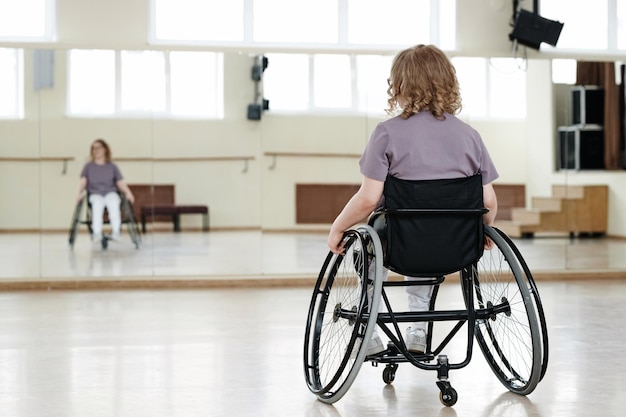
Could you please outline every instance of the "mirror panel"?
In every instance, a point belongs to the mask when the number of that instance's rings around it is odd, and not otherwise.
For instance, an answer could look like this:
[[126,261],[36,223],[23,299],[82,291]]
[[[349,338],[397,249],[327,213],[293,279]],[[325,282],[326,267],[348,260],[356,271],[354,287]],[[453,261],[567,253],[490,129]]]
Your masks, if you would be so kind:
[[[42,176],[46,163],[40,161],[40,93],[33,87],[33,51],[8,48],[3,51],[3,58],[22,66],[25,70],[23,76],[24,88],[24,119],[0,119],[0,192],[3,197],[0,200],[0,261],[3,266],[0,270],[0,280],[31,279],[39,277],[41,272],[40,256],[41,252],[40,226],[42,219],[40,195]],[[23,74],[15,74],[18,80]],[[5,76],[11,76],[9,69]]]
[[[134,279],[178,277],[217,278],[263,276],[273,277],[316,274],[326,254],[326,235],[330,224],[347,199],[343,197],[325,221],[304,221],[298,216],[310,208],[299,193],[303,186],[320,185],[327,190],[360,185],[359,158],[375,125],[387,117],[384,113],[359,116],[324,114],[296,116],[266,111],[259,122],[246,119],[246,108],[254,99],[254,84],[249,75],[255,57],[244,53],[228,52],[224,54],[225,119],[219,121],[149,118],[119,119],[86,119],[65,117],[68,63],[66,50],[53,51],[53,85],[35,89],[36,54],[33,49],[25,50],[25,121],[0,120],[0,152],[2,156],[0,188],[7,197],[0,202],[3,215],[0,221],[3,268],[0,272],[0,280]],[[550,60],[530,60],[527,72],[527,118],[518,122],[468,120],[482,135],[499,168],[503,182],[525,184],[526,207],[533,207],[535,198],[549,198],[555,186],[610,183],[611,179],[602,173],[558,169],[558,127],[571,123],[571,85],[552,85]],[[103,137],[111,146],[114,158],[129,185],[173,186],[175,205],[208,207],[209,232],[203,230],[203,214],[193,213],[180,216],[180,232],[174,232],[172,219],[148,218],[140,249],[136,249],[126,231],[121,242],[105,250],[90,241],[86,226],[81,225],[73,249],[68,243],[69,227],[76,201],[79,174],[88,158],[92,140]],[[518,240],[521,248],[533,261],[532,267],[539,270],[626,268],[599,239],[570,239],[567,233]],[[319,200],[313,210],[320,212],[330,204]],[[153,193],[147,201],[152,205],[163,203]],[[141,217],[136,221],[141,230]]]

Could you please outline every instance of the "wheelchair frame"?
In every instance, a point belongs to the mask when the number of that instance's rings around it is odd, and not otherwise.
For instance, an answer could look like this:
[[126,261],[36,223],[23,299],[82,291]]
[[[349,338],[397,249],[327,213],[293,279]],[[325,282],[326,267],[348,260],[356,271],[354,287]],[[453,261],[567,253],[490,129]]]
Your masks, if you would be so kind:
[[[82,224],[87,225],[90,235],[92,232],[92,222],[91,205],[88,200],[88,196],[86,194],[76,205],[73,214],[69,234],[69,243],[72,250],[76,239],[79,225]],[[121,200],[120,204],[122,220],[122,224],[126,224],[132,242],[137,250],[141,242],[141,237],[137,223],[135,219],[132,204],[124,195],[121,195]],[[111,239],[110,235],[102,234],[101,245],[103,250],[108,249],[108,243]],[[81,214],[84,205],[85,209],[84,215],[85,219],[81,221]]]
[[[392,383],[399,363],[408,362],[421,369],[436,371],[441,403],[447,406],[455,405],[459,395],[449,382],[449,371],[463,368],[470,363],[474,338],[495,375],[509,391],[522,395],[530,394],[544,376],[548,361],[548,335],[542,304],[530,271],[520,252],[506,234],[496,228],[484,226],[485,235],[494,242],[494,248],[486,251],[478,262],[458,272],[466,310],[434,310],[439,285],[445,281],[445,276],[416,281],[382,281],[383,263],[383,250],[378,233],[370,226],[362,226],[345,233],[345,255],[328,254],[317,280],[308,312],[304,344],[304,371],[308,388],[323,402],[332,403],[343,397],[351,386],[364,361],[371,361],[373,365],[386,364],[383,374],[383,381],[388,384]],[[385,288],[408,285],[434,285],[429,312],[393,312]],[[423,354],[409,352],[398,323],[428,321],[427,351]],[[466,323],[467,325],[467,344],[466,357],[459,363],[450,363],[443,350]],[[371,338],[377,324],[390,339],[387,349],[379,354],[366,357],[367,344]],[[433,350],[432,339],[434,322],[457,322],[439,344]],[[380,299],[385,303],[388,313],[378,313]],[[374,262],[373,277],[368,276],[371,262]],[[501,332],[501,326],[507,326],[507,333]]]

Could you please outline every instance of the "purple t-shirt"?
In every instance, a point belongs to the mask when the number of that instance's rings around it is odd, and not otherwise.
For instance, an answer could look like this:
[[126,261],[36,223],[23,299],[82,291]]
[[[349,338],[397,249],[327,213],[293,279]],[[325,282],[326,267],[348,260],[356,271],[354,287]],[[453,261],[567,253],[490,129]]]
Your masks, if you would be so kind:
[[415,114],[407,119],[397,116],[378,124],[372,133],[360,161],[361,172],[364,176],[384,182],[388,174],[401,179],[412,180],[446,179],[466,177],[481,173],[483,186],[497,179],[499,175],[491,158],[478,132],[452,114],[445,114],[445,120],[438,120],[428,111]]
[[117,188],[116,183],[123,178],[121,173],[116,164],[110,162],[101,165],[91,161],[84,165],[84,167],[81,173],[81,177],[85,177],[87,180],[87,191],[91,194],[105,195],[110,192],[116,192]]

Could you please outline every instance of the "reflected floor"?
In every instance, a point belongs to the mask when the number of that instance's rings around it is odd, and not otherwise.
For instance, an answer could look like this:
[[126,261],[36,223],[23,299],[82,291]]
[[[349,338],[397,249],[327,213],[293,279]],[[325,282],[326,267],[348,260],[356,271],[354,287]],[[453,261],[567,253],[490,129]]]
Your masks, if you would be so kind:
[[[305,321],[311,290],[303,287],[283,288],[103,291],[33,291],[0,293],[0,409],[5,417],[176,417],[323,416],[334,417],[485,416],[496,417],[571,417],[596,416],[617,417],[623,415],[625,362],[621,359],[626,353],[626,334],[612,317],[626,316],[626,281],[555,281],[538,283],[549,329],[550,361],[545,378],[527,398],[508,393],[493,374],[477,348],[469,367],[450,372],[450,380],[460,397],[452,409],[441,406],[434,373],[401,364],[392,386],[383,384],[381,370],[365,363],[348,393],[335,405],[322,404],[307,390],[302,371],[302,347]],[[460,298],[458,284],[444,283],[439,294],[439,309],[457,305]],[[402,292],[392,295],[392,305],[406,302]],[[448,354],[456,360],[461,348],[455,345]]]
[[[315,277],[327,253],[325,233],[283,233],[252,231],[213,231],[208,233],[196,232],[168,232],[150,233],[144,236],[140,248],[136,249],[127,234],[120,242],[111,242],[107,250],[103,250],[98,242],[92,243],[86,233],[79,234],[73,248],[69,246],[66,234],[0,234],[0,281],[84,279],[130,279],[134,277],[164,279],[171,277],[201,277],[205,279],[254,278],[265,279],[275,277],[290,278]],[[579,271],[611,272],[626,271],[626,239],[596,238],[538,237],[530,239],[514,239],[534,273],[569,273]]]

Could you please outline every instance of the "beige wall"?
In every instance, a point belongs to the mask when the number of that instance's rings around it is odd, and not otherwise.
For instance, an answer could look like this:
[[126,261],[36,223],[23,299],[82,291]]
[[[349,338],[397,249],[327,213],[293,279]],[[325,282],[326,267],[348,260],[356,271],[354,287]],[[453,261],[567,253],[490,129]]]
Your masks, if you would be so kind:
[[[215,228],[247,228],[282,229],[307,228],[295,224],[295,183],[359,183],[358,157],[273,157],[271,153],[314,153],[359,155],[378,119],[361,116],[289,116],[267,112],[259,123],[245,118],[247,105],[253,100],[254,85],[250,79],[251,53],[268,51],[243,51],[225,50],[225,119],[220,121],[69,119],[64,116],[66,84],[66,49],[74,47],[131,49],[147,47],[148,0],[117,0],[102,2],[75,0],[57,0],[59,32],[55,62],[55,86],[37,94],[32,87],[32,50],[28,51],[26,58],[27,119],[20,122],[0,121],[0,157],[72,157],[64,174],[61,161],[31,162],[8,162],[0,164],[1,230],[40,228],[66,230],[69,224],[80,170],[86,159],[91,141],[99,136],[108,140],[117,158],[214,157],[253,157],[247,164],[242,160],[202,162],[118,162],[129,183],[175,183],[178,202],[205,204],[211,206],[211,226]],[[531,50],[527,73],[528,118],[520,121],[468,120],[482,135],[501,173],[500,182],[527,184],[527,196],[548,195],[552,183],[605,183],[610,185],[609,234],[626,236],[624,178],[623,173],[555,173],[555,109],[549,61]],[[489,56],[511,56],[511,46],[507,38],[511,13],[509,0],[466,0],[458,2],[458,55]],[[183,226],[200,226],[200,218],[183,218]],[[42,45],[16,45],[28,48]]]

